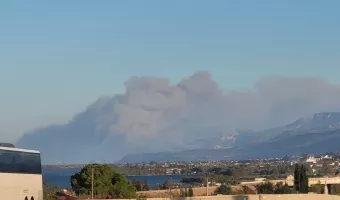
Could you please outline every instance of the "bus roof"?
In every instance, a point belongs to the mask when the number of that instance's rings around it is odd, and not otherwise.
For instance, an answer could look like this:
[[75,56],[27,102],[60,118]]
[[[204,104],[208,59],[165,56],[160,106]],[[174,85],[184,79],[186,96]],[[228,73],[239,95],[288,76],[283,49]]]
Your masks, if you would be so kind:
[[5,150],[12,151],[23,152],[32,153],[36,153],[40,154],[40,152],[36,150],[23,149],[19,148],[5,147],[0,146],[0,150]]
[[0,143],[0,146],[4,147],[8,147],[15,148],[15,146],[13,144],[9,143]]

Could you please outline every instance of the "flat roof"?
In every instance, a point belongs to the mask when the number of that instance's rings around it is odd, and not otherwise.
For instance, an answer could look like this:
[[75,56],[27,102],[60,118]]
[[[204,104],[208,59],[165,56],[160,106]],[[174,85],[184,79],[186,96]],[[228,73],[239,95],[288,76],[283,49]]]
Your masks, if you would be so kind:
[[19,148],[4,147],[1,147],[0,145],[0,150],[4,150],[13,151],[21,152],[34,153],[39,153],[40,155],[40,152],[36,150],[23,149]]

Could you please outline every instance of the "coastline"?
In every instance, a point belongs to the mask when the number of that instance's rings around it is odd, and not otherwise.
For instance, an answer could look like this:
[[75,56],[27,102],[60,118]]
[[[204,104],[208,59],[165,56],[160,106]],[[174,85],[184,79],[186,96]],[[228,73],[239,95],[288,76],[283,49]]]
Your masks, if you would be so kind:
[[[58,186],[62,188],[71,188],[70,181],[71,176],[81,170],[78,168],[47,168],[43,169],[43,179],[47,181],[51,186]],[[125,175],[129,181],[136,180],[146,180],[148,184],[150,187],[154,187],[158,185],[159,184],[163,184],[167,179],[171,178],[173,182],[180,182],[182,178],[186,176],[187,175],[174,174],[176,175],[168,175],[164,174],[166,175]]]

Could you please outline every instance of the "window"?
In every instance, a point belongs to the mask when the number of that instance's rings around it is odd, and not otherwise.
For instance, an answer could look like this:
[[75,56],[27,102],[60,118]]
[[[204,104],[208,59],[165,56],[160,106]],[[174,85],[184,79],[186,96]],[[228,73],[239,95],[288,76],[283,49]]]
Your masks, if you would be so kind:
[[16,151],[0,150],[0,172],[7,173],[15,173],[36,174],[41,174],[41,165],[40,154],[36,153],[20,152]]

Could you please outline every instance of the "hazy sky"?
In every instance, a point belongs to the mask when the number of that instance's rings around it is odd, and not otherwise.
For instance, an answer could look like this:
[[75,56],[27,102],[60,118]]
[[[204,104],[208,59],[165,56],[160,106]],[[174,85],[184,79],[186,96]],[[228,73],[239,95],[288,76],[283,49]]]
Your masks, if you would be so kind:
[[1,94],[0,113],[0,135],[2,141],[14,141],[23,133],[34,128],[54,123],[60,123],[66,121],[100,96],[124,92],[124,82],[132,76],[155,76],[168,77],[173,83],[200,70],[207,70],[224,90],[243,90],[250,89],[254,83],[261,78],[271,75],[302,77],[320,77],[336,84],[340,84],[340,15],[339,11],[340,1],[314,1],[310,0],[300,1],[201,1],[197,0],[147,1],[83,1],[9,1],[0,3],[0,90]]

